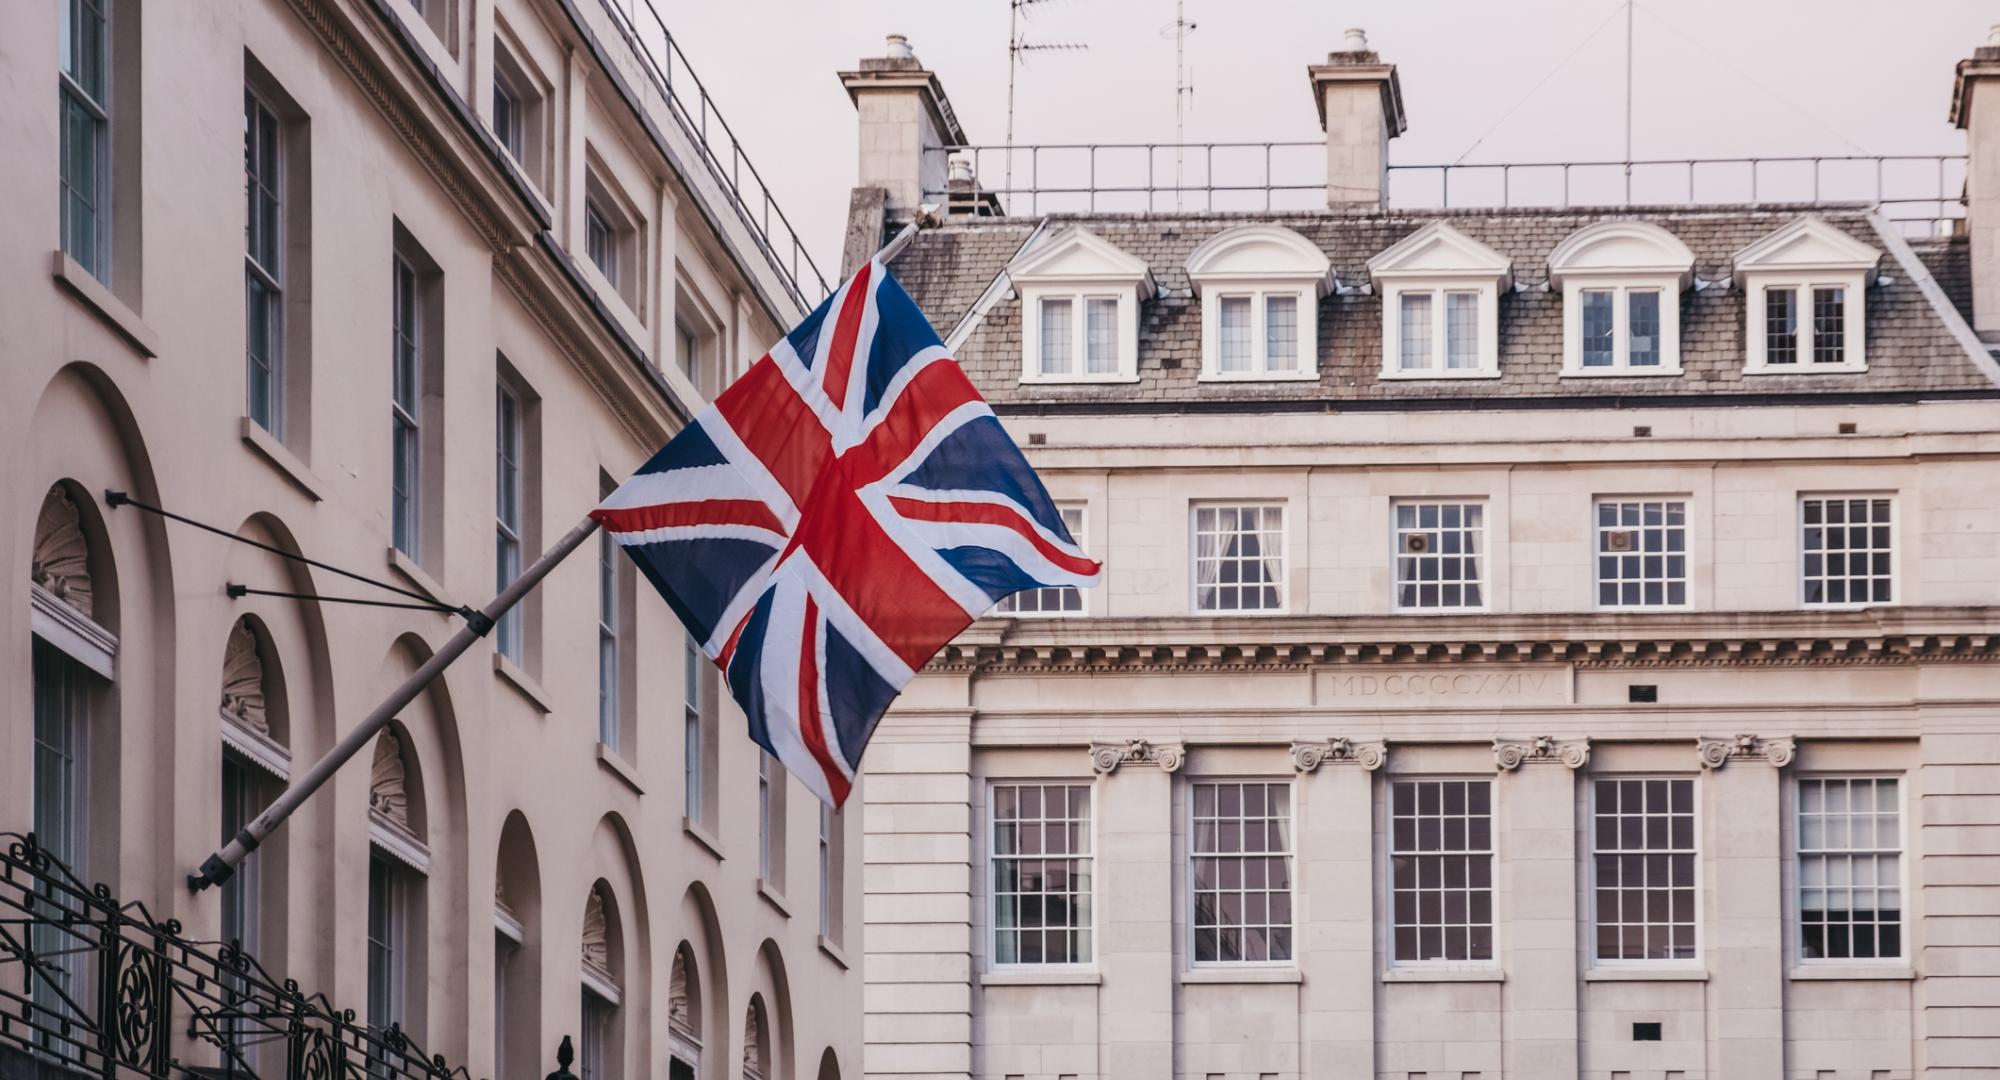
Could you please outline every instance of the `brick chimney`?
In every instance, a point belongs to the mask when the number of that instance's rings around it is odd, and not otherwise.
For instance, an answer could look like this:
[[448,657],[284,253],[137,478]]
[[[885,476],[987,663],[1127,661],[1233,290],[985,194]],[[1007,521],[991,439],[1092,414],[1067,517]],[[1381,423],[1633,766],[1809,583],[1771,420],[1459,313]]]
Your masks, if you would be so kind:
[[1975,49],[1973,56],[1958,62],[1950,118],[1954,124],[1967,132],[1968,167],[1965,185],[1966,231],[1969,236],[1974,328],[1987,342],[2000,340],[2000,25],[1995,25],[1986,44]]
[[888,223],[910,221],[923,201],[942,202],[948,179],[946,147],[968,142],[936,74],[924,68],[902,34],[890,34],[885,56],[861,59],[859,69],[839,74],[856,108],[859,122],[859,187],[880,189],[886,193],[885,209]]
[[1309,66],[1308,70],[1327,143],[1327,204],[1333,208],[1385,206],[1387,197],[1388,142],[1407,128],[1395,65],[1384,63],[1370,47],[1362,29],[1349,29],[1341,50],[1330,53],[1325,64]]

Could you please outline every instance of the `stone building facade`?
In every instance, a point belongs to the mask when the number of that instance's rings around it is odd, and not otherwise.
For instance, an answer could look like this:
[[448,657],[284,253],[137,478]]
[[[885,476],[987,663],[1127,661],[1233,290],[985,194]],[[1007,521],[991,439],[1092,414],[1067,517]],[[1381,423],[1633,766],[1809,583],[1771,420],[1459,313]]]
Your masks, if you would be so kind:
[[[1970,131],[1969,219],[1953,237],[1908,238],[1866,206],[1827,204],[1408,211],[1386,205],[1387,143],[1406,126],[1396,69],[1354,39],[1308,73],[1328,137],[1327,209],[1307,213],[962,214],[923,234],[891,264],[1044,476],[1064,524],[1106,568],[1098,590],[1029,592],[973,627],[911,685],[874,738],[865,821],[866,1069],[874,1077],[1492,1080],[1497,1077],[1856,1080],[2000,1077],[2000,376],[1976,300],[2000,281],[1991,251],[2000,47],[1961,65],[1952,119]],[[921,176],[874,174],[953,149],[924,143],[950,108],[915,56],[889,56],[845,76],[863,119],[850,259],[909,213]]]
[[[817,800],[763,763],[707,665],[692,663],[680,624],[618,554],[592,540],[300,810],[224,889],[191,894],[185,876],[452,634],[459,604],[479,605],[666,440],[725,381],[824,295],[731,155],[703,95],[646,5],[572,0],[65,0],[4,6],[0,242],[0,500],[8,618],[0,632],[0,833],[23,837],[198,942],[237,942],[267,970],[482,1077],[541,1078],[573,1036],[585,1078],[860,1076],[859,939],[857,813],[822,818]],[[0,949],[0,1072],[16,1075],[29,1016],[62,987],[95,993],[92,974],[64,959],[30,980],[12,944]],[[220,537],[105,499],[107,490],[218,527]],[[181,1024],[173,1052],[185,1064],[219,1063]],[[329,566],[390,582],[402,596],[336,575]],[[343,605],[343,596],[437,609]]]

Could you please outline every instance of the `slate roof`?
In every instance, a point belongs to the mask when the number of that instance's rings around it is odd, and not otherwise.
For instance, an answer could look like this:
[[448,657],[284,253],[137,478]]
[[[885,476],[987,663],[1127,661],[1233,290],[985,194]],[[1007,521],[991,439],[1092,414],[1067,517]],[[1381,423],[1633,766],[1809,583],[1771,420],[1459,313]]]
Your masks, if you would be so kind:
[[[1385,211],[1230,214],[1053,215],[1048,235],[1078,223],[1150,265],[1162,293],[1141,305],[1137,384],[1021,385],[1020,303],[1006,298],[996,304],[956,355],[983,393],[1002,411],[1068,404],[1140,409],[1221,406],[1328,407],[1473,406],[1482,398],[1562,404],[1564,399],[1697,402],[1706,397],[1828,395],[1997,393],[1994,384],[1967,358],[1947,321],[1896,262],[1861,207],[1772,207],[1410,212]],[[1888,283],[1867,290],[1867,372],[1744,376],[1744,294],[1718,285],[1682,293],[1681,376],[1563,378],[1561,290],[1543,291],[1549,253],[1565,236],[1595,221],[1630,218],[1652,222],[1675,234],[1693,251],[1697,279],[1724,279],[1733,253],[1808,211],[1882,252]],[[1500,296],[1500,379],[1424,381],[1381,380],[1381,297],[1361,294],[1329,295],[1319,305],[1320,378],[1316,381],[1200,383],[1200,311],[1183,264],[1194,247],[1218,232],[1253,222],[1272,222],[1294,229],[1326,250],[1343,285],[1367,283],[1366,260],[1440,216],[1462,232],[1514,258],[1515,278],[1526,288]],[[891,267],[943,335],[956,325],[1034,230],[1034,218],[960,218],[919,235]],[[1918,240],[1912,246],[1960,309],[1969,308],[1968,261],[1963,240]]]

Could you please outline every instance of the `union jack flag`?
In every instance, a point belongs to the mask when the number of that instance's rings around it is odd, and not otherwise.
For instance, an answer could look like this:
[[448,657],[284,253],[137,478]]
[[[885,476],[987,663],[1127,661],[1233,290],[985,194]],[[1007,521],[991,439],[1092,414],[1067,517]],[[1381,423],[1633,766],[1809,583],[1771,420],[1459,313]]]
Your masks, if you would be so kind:
[[1009,594],[1040,586],[1095,586],[1100,567],[1081,552],[1041,482],[906,292],[880,262],[870,261],[592,512],[661,593],[723,676],[747,717],[751,736],[830,805],[844,803],[874,727],[901,689],[950,639]]

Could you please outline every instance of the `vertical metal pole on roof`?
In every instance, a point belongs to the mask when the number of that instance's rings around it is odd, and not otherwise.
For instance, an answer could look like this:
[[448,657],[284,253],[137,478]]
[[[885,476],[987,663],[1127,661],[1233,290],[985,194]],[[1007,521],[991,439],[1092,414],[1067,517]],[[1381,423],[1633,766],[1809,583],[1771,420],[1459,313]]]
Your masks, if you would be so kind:
[[1752,157],[1749,161],[1751,172],[1751,195],[1750,200],[1753,205],[1758,202],[1758,191],[1759,159]]
[[1147,144],[1145,148],[1147,162],[1146,177],[1147,196],[1146,203],[1146,208],[1149,213],[1155,209],[1155,201],[1156,189],[1154,175],[1154,161],[1157,149],[1155,144]]
[[1264,146],[1265,179],[1264,183],[1266,204],[1265,211],[1269,212],[1271,208],[1273,178],[1272,171],[1272,144],[1267,142]]
[[1813,165],[1813,200],[1816,204],[1820,200],[1822,159],[1816,157],[1812,159]]
[[1091,213],[1095,212],[1095,197],[1097,193],[1096,172],[1096,157],[1100,146],[1093,144],[1088,147],[1088,187],[1087,204]]
[[1503,208],[1511,207],[1511,164],[1502,164],[1503,178],[1503,195],[1502,204]]
[[1561,165],[1562,183],[1562,207],[1567,208],[1570,202],[1570,163],[1565,163]]
[[1215,210],[1213,203],[1215,191],[1215,184],[1213,174],[1213,160],[1214,144],[1206,144],[1205,149],[1204,182],[1206,189],[1206,204],[1209,213]]
[[1632,146],[1634,33],[1633,28],[1634,6],[1632,0],[1628,0],[1625,6],[1626,20],[1625,123],[1625,164],[1624,168],[1625,188],[1625,202],[1629,205],[1631,201],[1631,186],[1633,151]]

